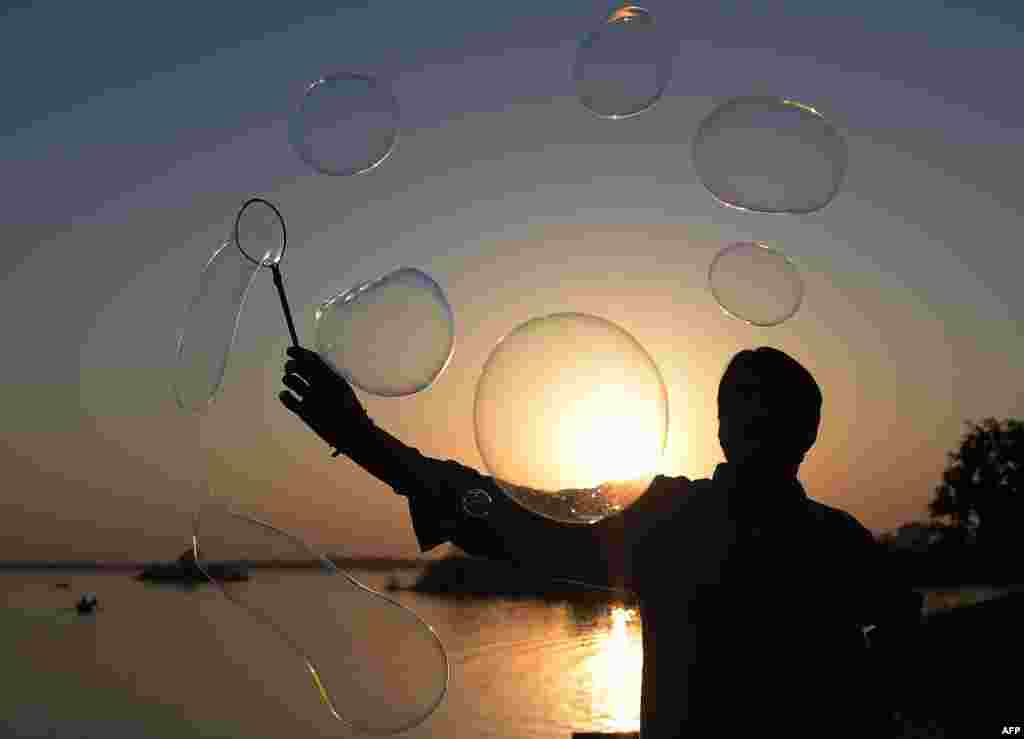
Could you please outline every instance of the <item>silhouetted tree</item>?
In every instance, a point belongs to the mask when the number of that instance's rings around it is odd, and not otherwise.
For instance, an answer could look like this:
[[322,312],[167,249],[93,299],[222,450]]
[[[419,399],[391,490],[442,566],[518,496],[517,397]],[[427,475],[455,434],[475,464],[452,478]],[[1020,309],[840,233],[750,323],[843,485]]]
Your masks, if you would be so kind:
[[959,450],[948,454],[949,464],[943,474],[943,482],[935,490],[935,497],[928,507],[932,517],[949,519],[953,528],[964,533],[973,527],[976,540],[979,544],[1006,546],[1016,539],[1024,522],[1024,422],[1012,418],[1002,422],[989,417],[979,424],[967,421],[968,430],[961,443]]
[[890,532],[880,537],[879,541],[891,551],[908,551],[925,552],[944,545],[952,539],[956,539],[956,534],[952,526],[943,523],[914,521],[902,525],[894,532]]

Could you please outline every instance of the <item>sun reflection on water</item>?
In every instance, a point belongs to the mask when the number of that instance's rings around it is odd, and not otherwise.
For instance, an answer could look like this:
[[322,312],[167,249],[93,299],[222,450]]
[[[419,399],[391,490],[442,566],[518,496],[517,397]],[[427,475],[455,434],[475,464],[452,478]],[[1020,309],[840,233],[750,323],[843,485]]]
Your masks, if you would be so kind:
[[610,611],[608,629],[596,636],[594,653],[588,657],[582,666],[590,684],[592,721],[599,723],[602,731],[638,731],[640,726],[642,658],[642,638],[638,627],[639,621],[637,609],[614,605]]

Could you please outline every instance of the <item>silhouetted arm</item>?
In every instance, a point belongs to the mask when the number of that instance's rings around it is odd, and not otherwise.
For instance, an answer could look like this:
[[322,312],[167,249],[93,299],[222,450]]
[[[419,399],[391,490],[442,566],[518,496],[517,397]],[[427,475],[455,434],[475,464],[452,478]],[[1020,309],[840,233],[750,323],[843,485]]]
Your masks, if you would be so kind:
[[[374,425],[371,430],[354,439],[344,453],[360,466],[408,499],[413,526],[422,552],[449,541],[471,555],[516,562],[551,577],[570,579],[601,587],[634,590],[641,541],[648,538],[659,507],[650,491],[624,512],[591,525],[561,523],[530,512],[507,497],[488,476],[452,460],[443,461],[426,457]],[[489,504],[476,508],[481,500],[467,500],[465,495],[473,490],[483,490],[490,499]]]
[[[623,513],[591,525],[562,524],[533,513],[513,502],[486,476],[453,460],[441,461],[426,457],[376,426],[343,376],[313,351],[290,346],[283,381],[287,389],[279,395],[281,402],[341,455],[345,455],[409,500],[413,526],[423,552],[449,541],[473,556],[515,561],[555,577],[577,580],[596,586],[633,589],[637,570],[638,553],[648,547],[655,522],[663,518],[666,496],[651,495],[654,486]],[[464,497],[473,490],[483,490],[490,503],[472,516]]]

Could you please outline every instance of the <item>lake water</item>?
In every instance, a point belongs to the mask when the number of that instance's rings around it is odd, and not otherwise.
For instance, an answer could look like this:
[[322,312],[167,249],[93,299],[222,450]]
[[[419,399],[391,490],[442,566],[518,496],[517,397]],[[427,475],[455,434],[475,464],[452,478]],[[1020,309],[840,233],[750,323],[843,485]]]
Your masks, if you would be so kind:
[[[295,653],[212,587],[191,591],[139,583],[126,574],[22,572],[0,574],[4,690],[0,692],[0,728],[4,736],[69,738],[272,737],[354,736],[330,715]],[[386,594],[412,609],[435,629],[447,649],[451,670],[449,692],[437,710],[421,725],[401,735],[418,739],[566,739],[574,731],[636,731],[639,727],[642,650],[639,614],[619,605],[580,606],[529,600],[443,598],[401,591]],[[281,594],[274,607],[312,610],[322,578],[294,572],[277,574]],[[926,592],[926,612],[984,599],[1001,592],[987,588]],[[325,618],[303,633],[303,643],[328,655],[344,630]],[[72,604],[84,592],[96,593],[102,612],[82,617]],[[351,572],[366,585],[382,592],[390,576],[387,572]],[[401,571],[398,578],[409,583],[417,572]],[[274,597],[274,581],[264,591]]]

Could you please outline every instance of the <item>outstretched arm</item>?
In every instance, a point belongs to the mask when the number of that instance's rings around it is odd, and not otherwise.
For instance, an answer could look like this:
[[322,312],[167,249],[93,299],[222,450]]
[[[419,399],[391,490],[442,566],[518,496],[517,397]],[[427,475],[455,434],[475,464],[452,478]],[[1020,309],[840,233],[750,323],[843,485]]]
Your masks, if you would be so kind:
[[552,577],[570,579],[601,587],[634,589],[634,543],[646,519],[632,509],[592,525],[561,524],[529,511],[509,499],[496,485],[492,478],[452,460],[441,461],[424,456],[372,423],[349,384],[314,352],[290,347],[284,383],[292,392],[281,392],[281,402],[335,448],[409,500],[411,519],[421,550],[426,551],[448,541],[474,556],[514,561]]

